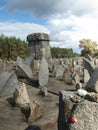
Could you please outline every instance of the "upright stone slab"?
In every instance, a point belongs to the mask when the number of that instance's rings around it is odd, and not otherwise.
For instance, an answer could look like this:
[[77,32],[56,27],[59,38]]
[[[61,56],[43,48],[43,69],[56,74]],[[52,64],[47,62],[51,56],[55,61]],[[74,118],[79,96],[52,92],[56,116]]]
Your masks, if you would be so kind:
[[89,91],[93,91],[98,93],[98,68],[97,66],[94,70],[94,71],[87,84],[85,88],[85,89]]
[[85,58],[83,58],[84,68],[88,70],[90,76],[90,78],[92,74],[95,68],[95,67],[94,63]]
[[39,83],[41,87],[44,87],[48,82],[48,78],[49,74],[48,70],[49,72],[48,67],[48,65],[46,60],[47,59],[43,58],[40,65],[39,72]]
[[13,94],[14,90],[15,92],[15,87],[16,89],[18,85],[18,81],[16,76],[15,73],[2,72],[1,74],[0,72],[0,96],[8,96],[12,94]]
[[65,69],[66,68],[61,65],[53,65],[52,72],[54,77],[59,77],[63,76],[63,74]]
[[23,77],[27,77],[31,79],[33,78],[33,74],[29,64],[26,63],[22,58],[18,57],[17,58],[17,66],[16,71],[19,76]]

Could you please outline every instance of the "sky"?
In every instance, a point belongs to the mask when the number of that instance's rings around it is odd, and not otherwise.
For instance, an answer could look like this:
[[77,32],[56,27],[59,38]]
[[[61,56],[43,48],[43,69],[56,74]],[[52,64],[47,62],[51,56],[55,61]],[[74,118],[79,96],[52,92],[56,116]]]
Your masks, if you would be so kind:
[[14,36],[21,39],[26,41],[26,38],[28,34],[34,33],[38,33],[40,32],[49,34],[50,38],[50,46],[54,47],[67,48],[72,48],[74,52],[79,52],[81,51],[79,47],[79,41],[85,38],[86,39],[90,39],[94,41],[98,42],[98,1],[96,0],[0,0],[0,35],[1,33],[7,36]]

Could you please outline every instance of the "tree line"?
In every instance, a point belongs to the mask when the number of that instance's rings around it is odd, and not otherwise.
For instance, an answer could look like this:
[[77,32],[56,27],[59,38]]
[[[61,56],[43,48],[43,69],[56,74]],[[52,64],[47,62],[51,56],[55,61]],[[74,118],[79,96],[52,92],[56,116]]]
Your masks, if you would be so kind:
[[14,37],[9,37],[2,34],[0,36],[0,58],[4,60],[16,60],[17,58],[17,56],[19,56],[23,58],[25,58],[28,54],[27,44],[24,40],[23,42],[20,38],[17,38],[13,36]]
[[[0,58],[4,60],[6,59],[7,60],[16,60],[17,58],[17,56],[19,56],[23,58],[27,57],[28,55],[28,45],[26,41],[23,41],[19,38],[14,37],[16,36],[10,37],[6,36],[2,34],[0,36]],[[71,48],[63,48],[55,47],[51,47],[51,56],[57,58],[73,57],[78,56],[85,56],[87,54],[91,54],[89,55],[96,57],[94,56],[98,56],[98,43],[93,41],[90,39],[83,39],[78,42],[80,43],[79,46],[81,50],[81,54],[80,54],[73,52],[73,49]]]
[[52,57],[58,58],[62,58],[71,57],[80,56],[80,54],[73,52],[73,49],[71,48],[63,48],[55,47],[51,47],[51,53]]

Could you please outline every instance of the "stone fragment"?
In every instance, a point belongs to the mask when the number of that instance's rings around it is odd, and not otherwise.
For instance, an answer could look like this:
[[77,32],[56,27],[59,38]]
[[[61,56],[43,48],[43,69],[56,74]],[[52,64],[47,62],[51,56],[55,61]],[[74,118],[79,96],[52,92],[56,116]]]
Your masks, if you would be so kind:
[[14,96],[15,104],[19,106],[20,108],[24,108],[29,106],[30,102],[30,101],[26,88],[25,84],[23,83],[24,84],[20,84],[16,89],[13,95]]
[[16,77],[15,73],[3,72],[1,73],[0,74],[0,96],[8,96],[12,94],[13,94],[13,93],[17,87],[19,83],[17,79],[17,75]]

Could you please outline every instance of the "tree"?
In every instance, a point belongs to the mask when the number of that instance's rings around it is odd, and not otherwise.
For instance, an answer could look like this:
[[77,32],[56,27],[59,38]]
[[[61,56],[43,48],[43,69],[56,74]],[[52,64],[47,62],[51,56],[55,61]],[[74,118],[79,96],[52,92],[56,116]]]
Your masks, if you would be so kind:
[[72,57],[76,56],[77,55],[79,54],[73,52],[72,48],[63,48],[55,47],[51,47],[51,51],[52,57],[59,58]]
[[89,54],[93,56],[98,50],[98,43],[93,41],[90,40],[92,39],[83,39],[78,42],[80,42],[79,46],[82,50],[81,51],[81,55],[84,56],[86,55],[84,54]]
[[23,42],[20,38],[17,38],[13,36],[14,37],[10,37],[4,36],[2,33],[0,36],[0,58],[3,59],[11,60],[9,59],[16,60],[17,56],[19,56],[23,58],[25,58],[27,56],[28,52],[27,44],[24,40]]

